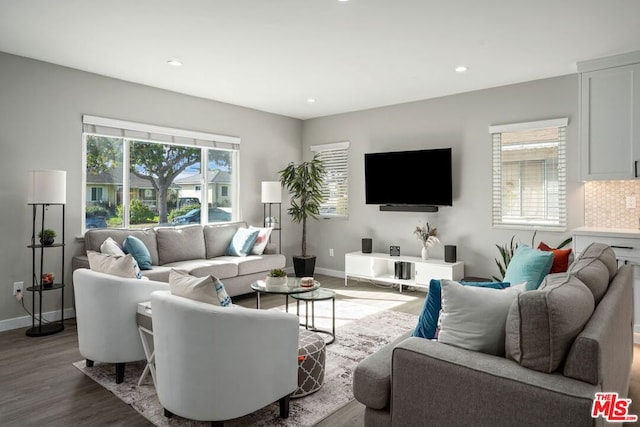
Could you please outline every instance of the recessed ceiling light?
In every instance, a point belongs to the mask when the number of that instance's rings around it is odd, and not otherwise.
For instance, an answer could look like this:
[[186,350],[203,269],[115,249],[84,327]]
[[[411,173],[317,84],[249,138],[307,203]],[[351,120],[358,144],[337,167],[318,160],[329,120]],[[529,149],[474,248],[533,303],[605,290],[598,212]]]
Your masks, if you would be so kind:
[[348,0],[337,0],[340,2],[346,2],[350,0]]
[[179,67],[183,65],[181,61],[177,60],[169,60],[168,59],[167,64],[174,67]]
[[462,65],[455,67],[455,71],[458,73],[462,73],[467,71],[469,67]]
[[316,99],[314,98],[309,98],[308,97],[307,102],[311,104],[316,102]]

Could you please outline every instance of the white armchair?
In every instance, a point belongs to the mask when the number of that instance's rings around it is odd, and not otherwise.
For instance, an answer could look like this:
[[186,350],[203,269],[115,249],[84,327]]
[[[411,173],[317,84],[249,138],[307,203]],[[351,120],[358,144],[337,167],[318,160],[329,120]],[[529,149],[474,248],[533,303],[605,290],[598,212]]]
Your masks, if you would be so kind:
[[279,400],[281,418],[287,418],[289,408],[289,395],[297,389],[297,381],[299,320],[295,315],[276,311],[251,309],[240,307],[220,307],[173,295],[166,291],[158,291],[151,294],[151,304],[153,321],[157,394],[167,416],[178,415],[185,418],[202,421],[211,421],[216,425],[222,425],[224,421],[243,416]]
[[86,366],[91,367],[95,361],[116,364],[116,383],[121,383],[124,378],[125,363],[146,359],[136,322],[137,304],[149,300],[153,291],[170,289],[167,283],[119,277],[85,269],[76,269],[73,274],[73,280],[79,351],[86,360]]

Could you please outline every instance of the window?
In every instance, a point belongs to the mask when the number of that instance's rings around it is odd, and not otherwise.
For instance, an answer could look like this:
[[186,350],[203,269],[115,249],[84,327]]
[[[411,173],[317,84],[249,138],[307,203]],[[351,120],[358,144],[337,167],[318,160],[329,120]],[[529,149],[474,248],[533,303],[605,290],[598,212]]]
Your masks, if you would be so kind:
[[326,170],[322,186],[323,196],[323,200],[320,206],[320,216],[325,218],[344,217],[348,217],[348,154],[349,142],[338,142],[340,143],[325,144],[312,146],[311,150],[317,153],[319,157],[324,163]]
[[[83,142],[85,227],[97,217],[105,218],[103,227],[145,228],[150,226],[230,221],[238,219],[238,164],[239,138],[162,127],[89,116],[83,116]],[[221,184],[229,188],[227,197],[216,197]],[[200,215],[201,206],[209,206],[207,215]]]
[[229,193],[228,188],[228,186],[222,186],[221,189],[221,197],[228,197]]
[[566,230],[566,127],[569,119],[550,120],[489,127],[493,138],[493,226],[499,226],[538,229]]

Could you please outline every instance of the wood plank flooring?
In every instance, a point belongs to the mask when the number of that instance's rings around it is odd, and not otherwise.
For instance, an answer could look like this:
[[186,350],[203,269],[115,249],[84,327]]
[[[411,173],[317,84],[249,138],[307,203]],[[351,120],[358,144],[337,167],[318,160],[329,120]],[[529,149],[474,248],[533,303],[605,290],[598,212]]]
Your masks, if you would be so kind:
[[[0,426],[12,426],[151,426],[149,422],[133,409],[71,365],[82,358],[78,351],[76,330],[74,319],[65,320],[65,331],[46,337],[26,337],[25,328],[0,333]],[[370,304],[397,311],[418,314],[422,307],[424,293],[417,291],[400,293],[396,290],[386,288],[365,282],[349,281],[349,286],[345,288],[343,279],[317,275],[323,286],[337,291],[339,299],[356,299],[361,303]],[[363,426],[364,405],[353,401],[316,425],[320,427]],[[630,397],[634,400],[630,413],[640,414],[640,360],[636,357],[630,392]],[[281,305],[285,302],[283,295],[264,295],[261,299],[261,306],[266,309]],[[233,297],[234,303],[255,308],[255,295]],[[635,346],[635,352],[640,355],[640,346]]]

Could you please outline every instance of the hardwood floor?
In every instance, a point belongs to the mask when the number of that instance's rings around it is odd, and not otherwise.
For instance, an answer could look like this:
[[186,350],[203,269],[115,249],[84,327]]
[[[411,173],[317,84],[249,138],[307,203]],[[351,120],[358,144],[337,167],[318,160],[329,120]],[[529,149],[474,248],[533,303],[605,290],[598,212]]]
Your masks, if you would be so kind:
[[[0,333],[0,426],[10,426],[151,426],[149,422],[129,406],[75,368],[72,363],[82,359],[77,348],[77,337],[74,319],[65,321],[65,331],[46,337],[26,337],[24,328]],[[424,293],[418,291],[400,292],[365,282],[349,281],[349,286],[345,288],[343,279],[317,275],[323,286],[337,291],[339,299],[357,299],[359,303],[370,304],[397,311],[418,314],[422,308]],[[320,427],[363,426],[364,406],[354,400],[316,425]],[[634,400],[630,413],[640,414],[640,362],[637,357],[633,369],[630,397]],[[261,299],[261,304],[264,309],[283,305],[284,299],[283,295],[264,295]],[[233,298],[234,303],[249,307],[255,307],[255,296],[250,294]],[[640,355],[640,346],[635,346],[635,352]]]

